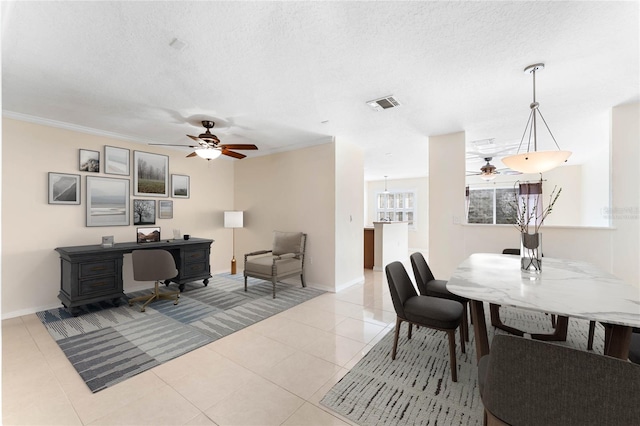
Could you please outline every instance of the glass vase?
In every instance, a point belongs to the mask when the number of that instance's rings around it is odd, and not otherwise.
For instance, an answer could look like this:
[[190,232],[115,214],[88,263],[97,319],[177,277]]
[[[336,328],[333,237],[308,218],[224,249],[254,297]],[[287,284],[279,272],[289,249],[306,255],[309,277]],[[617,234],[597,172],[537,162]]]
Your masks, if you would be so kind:
[[542,262],[541,233],[535,233],[531,234],[525,233],[521,233],[521,270],[524,272],[535,274],[541,273]]

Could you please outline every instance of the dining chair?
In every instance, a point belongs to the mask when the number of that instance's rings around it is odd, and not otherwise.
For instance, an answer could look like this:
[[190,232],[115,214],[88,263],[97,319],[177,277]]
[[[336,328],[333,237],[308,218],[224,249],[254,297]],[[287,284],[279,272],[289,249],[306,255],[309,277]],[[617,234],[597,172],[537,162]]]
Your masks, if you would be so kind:
[[640,418],[640,405],[637,398],[640,393],[640,366],[626,361],[560,345],[507,335],[495,335],[492,341],[490,353],[482,357],[478,366],[478,381],[481,398],[485,411],[485,425],[491,426],[498,425],[525,426],[529,425],[564,426],[637,425]]
[[461,328],[465,341],[469,342],[469,330],[467,310],[469,299],[452,293],[446,288],[447,280],[436,280],[422,253],[416,252],[410,255],[410,259],[416,282],[419,292],[422,295],[447,299],[457,301],[463,305],[462,319]]
[[145,312],[146,307],[153,301],[164,299],[175,300],[174,305],[178,305],[180,291],[170,292],[159,292],[159,283],[164,280],[174,278],[178,273],[174,259],[170,252],[160,249],[143,249],[141,250],[134,250],[132,253],[133,273],[135,281],[155,281],[155,288],[151,295],[147,295],[134,298],[128,300],[129,306],[139,301],[145,301],[141,308],[141,312]]
[[[394,308],[397,314],[393,347],[391,357],[395,361],[401,325],[405,322],[409,323],[408,332],[408,339],[412,338],[412,325],[421,326],[437,330],[444,331],[448,333],[451,376],[453,383],[457,381],[456,349],[455,336],[455,331],[461,325],[463,307],[460,302],[418,294],[403,264],[396,261],[386,265],[385,270]],[[460,337],[461,350],[465,354],[465,343],[461,332]]]

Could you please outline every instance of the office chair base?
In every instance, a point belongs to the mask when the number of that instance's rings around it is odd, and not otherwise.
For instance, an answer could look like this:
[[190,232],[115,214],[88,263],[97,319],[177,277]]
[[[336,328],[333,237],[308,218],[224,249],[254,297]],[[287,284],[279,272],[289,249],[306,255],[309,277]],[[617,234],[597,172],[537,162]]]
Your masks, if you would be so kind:
[[167,292],[159,293],[159,282],[156,280],[154,292],[150,295],[141,296],[128,300],[129,306],[132,306],[135,302],[142,301],[146,301],[141,308],[141,312],[145,312],[146,307],[151,303],[156,300],[175,300],[174,305],[178,305],[180,291],[174,292]]

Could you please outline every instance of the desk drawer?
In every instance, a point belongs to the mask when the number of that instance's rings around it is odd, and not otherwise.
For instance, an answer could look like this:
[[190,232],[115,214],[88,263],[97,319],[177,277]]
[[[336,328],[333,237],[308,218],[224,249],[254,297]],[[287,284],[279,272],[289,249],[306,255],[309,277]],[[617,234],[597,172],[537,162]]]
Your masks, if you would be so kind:
[[105,276],[103,277],[80,281],[79,292],[80,296],[88,296],[92,294],[96,294],[112,292],[117,289],[117,281],[115,276]]
[[116,273],[117,269],[117,264],[115,259],[107,260],[88,263],[80,263],[80,278],[90,277],[94,276],[103,275],[112,275]]
[[185,251],[184,254],[184,260],[186,264],[193,263],[202,263],[206,261],[207,255],[207,250],[203,249],[201,250],[193,250]]
[[208,272],[207,266],[205,262],[198,263],[190,264],[185,265],[185,267],[181,274],[183,277],[198,276]]

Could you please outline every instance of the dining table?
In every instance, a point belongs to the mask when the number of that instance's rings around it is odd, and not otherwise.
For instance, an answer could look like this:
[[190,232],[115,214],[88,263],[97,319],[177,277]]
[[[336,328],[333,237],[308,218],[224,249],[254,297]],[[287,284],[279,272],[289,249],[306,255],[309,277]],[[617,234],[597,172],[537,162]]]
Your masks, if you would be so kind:
[[474,330],[477,359],[490,352],[483,302],[532,310],[567,317],[578,318],[607,324],[608,336],[604,354],[627,360],[632,328],[640,326],[640,288],[629,284],[598,267],[584,261],[544,257],[540,273],[521,272],[519,256],[489,253],[474,253],[457,266],[446,285],[450,292],[469,299]]

